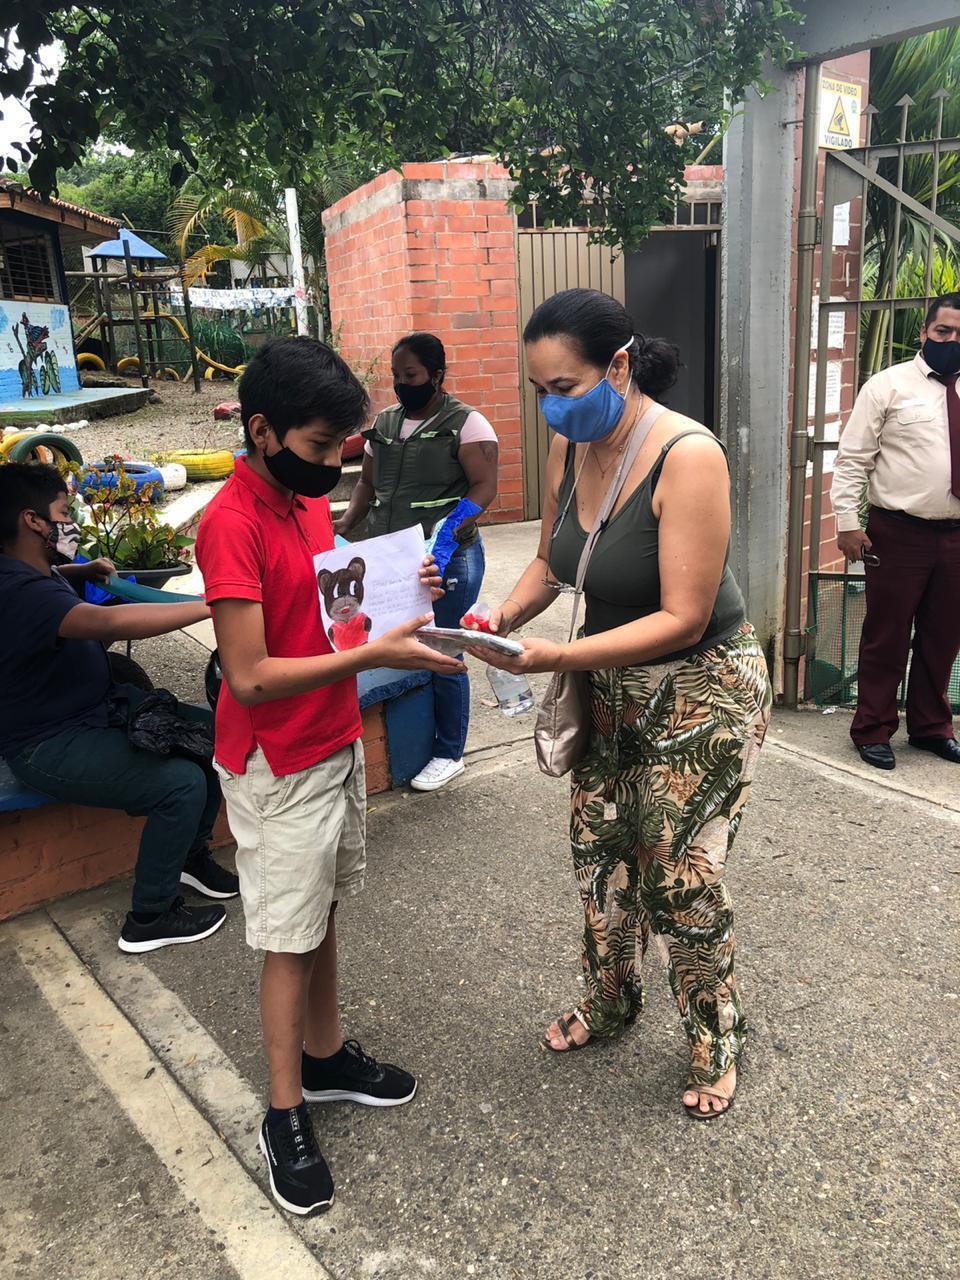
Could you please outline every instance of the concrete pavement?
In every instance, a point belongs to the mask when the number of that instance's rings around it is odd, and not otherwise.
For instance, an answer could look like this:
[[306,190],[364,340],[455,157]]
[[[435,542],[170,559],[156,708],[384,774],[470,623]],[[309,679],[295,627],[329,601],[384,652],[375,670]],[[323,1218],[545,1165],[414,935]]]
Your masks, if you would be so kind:
[[[716,1125],[692,1125],[679,1109],[685,1052],[656,945],[650,951],[647,1010],[628,1036],[568,1057],[550,1057],[536,1045],[543,1024],[577,998],[578,912],[568,862],[564,783],[541,777],[533,761],[529,720],[509,721],[483,704],[480,680],[465,776],[435,796],[395,794],[370,801],[368,889],[341,913],[341,996],[346,1033],[419,1074],[420,1090],[412,1105],[384,1112],[343,1105],[313,1108],[318,1134],[337,1181],[337,1203],[326,1216],[299,1223],[272,1211],[255,1139],[266,1081],[256,1031],[257,958],[244,946],[240,908],[210,941],[134,959],[115,950],[129,886],[121,882],[0,927],[0,1092],[7,1140],[0,1150],[0,1275],[119,1280],[150,1274],[194,1280],[287,1274],[353,1280],[483,1277],[487,1280],[714,1280],[938,1279],[955,1271],[958,1241],[956,1104],[960,826],[953,766],[903,750],[901,770],[884,776],[863,767],[848,746],[844,713],[777,714],[729,872],[738,918],[738,970],[754,1031],[734,1112]],[[523,526],[489,532],[491,601],[505,593],[533,530]],[[145,1111],[142,1094],[158,1080],[172,1099]],[[543,625],[560,635],[568,602],[559,603]],[[142,1090],[125,1068],[147,1054]],[[254,1231],[255,1250],[237,1239]]]

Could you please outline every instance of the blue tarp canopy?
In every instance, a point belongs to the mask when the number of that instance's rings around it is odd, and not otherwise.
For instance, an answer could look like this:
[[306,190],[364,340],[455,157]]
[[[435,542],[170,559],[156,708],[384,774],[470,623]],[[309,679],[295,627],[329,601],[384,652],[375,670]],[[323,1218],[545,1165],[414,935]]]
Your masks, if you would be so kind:
[[97,257],[117,259],[123,259],[125,255],[124,250],[124,240],[129,246],[130,257],[134,259],[166,260],[166,255],[138,236],[131,230],[127,228],[121,228],[116,240],[104,241],[91,250],[89,256],[93,258]]

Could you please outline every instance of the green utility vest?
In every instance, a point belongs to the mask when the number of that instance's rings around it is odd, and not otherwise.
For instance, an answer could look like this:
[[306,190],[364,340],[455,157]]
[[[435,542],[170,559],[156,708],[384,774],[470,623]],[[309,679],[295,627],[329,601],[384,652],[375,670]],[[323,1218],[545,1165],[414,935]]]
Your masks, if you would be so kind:
[[[471,486],[457,457],[462,429],[471,409],[445,393],[438,410],[406,440],[400,440],[400,430],[406,414],[402,406],[396,405],[381,412],[371,427],[362,433],[372,446],[374,500],[369,509],[367,527],[370,537],[409,528],[420,523],[427,539],[435,525],[449,514]],[[460,545],[469,545],[480,535],[473,524]]]

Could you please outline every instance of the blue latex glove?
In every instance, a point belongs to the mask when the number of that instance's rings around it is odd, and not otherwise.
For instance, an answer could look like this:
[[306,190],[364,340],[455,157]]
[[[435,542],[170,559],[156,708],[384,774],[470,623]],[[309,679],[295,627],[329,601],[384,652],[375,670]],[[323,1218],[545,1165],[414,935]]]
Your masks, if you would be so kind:
[[425,549],[433,554],[440,574],[444,573],[449,562],[459,547],[453,532],[460,524],[481,512],[482,508],[467,498],[462,498],[449,516],[440,523]]

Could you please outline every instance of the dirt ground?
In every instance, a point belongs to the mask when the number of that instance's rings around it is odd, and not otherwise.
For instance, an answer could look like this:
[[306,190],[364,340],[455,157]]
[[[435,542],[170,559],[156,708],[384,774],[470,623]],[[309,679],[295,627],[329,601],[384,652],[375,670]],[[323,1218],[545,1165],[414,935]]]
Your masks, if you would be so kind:
[[195,393],[190,380],[182,383],[165,382],[152,384],[157,400],[136,412],[92,422],[88,428],[66,432],[77,444],[86,461],[95,461],[107,454],[119,452],[137,461],[146,461],[154,452],[182,448],[237,448],[239,424],[235,421],[216,422],[213,417],[214,407],[219,403],[236,399],[236,385],[229,380],[202,383],[200,393]]

